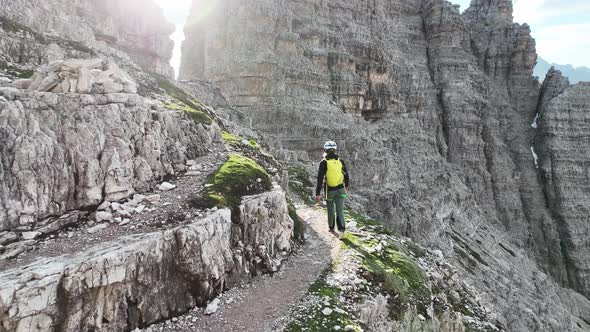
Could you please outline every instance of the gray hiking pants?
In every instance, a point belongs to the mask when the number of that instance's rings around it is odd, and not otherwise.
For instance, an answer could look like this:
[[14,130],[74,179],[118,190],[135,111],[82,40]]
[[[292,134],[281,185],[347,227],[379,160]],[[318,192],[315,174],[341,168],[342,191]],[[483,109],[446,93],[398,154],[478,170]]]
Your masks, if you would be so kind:
[[327,201],[328,218],[329,228],[333,230],[337,222],[338,230],[342,232],[345,231],[344,206],[344,202],[347,195],[345,189],[343,188],[328,192],[326,201]]

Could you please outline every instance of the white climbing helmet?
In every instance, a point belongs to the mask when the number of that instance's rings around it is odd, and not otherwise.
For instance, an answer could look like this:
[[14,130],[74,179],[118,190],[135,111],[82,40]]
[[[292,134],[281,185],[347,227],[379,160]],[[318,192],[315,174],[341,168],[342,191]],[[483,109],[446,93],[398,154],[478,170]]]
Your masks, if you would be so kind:
[[324,150],[328,150],[332,149],[336,150],[337,148],[337,144],[333,141],[327,141],[324,145]]

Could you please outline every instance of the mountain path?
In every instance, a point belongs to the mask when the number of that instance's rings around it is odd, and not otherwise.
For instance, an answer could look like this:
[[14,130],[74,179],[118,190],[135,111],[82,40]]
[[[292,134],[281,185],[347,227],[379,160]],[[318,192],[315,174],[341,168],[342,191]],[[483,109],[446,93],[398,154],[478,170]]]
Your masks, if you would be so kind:
[[325,214],[321,209],[303,206],[298,208],[298,213],[306,224],[306,242],[295,251],[283,264],[278,272],[271,276],[267,275],[256,278],[250,283],[230,290],[219,296],[220,307],[213,315],[205,315],[203,309],[199,308],[185,315],[148,327],[145,332],[229,331],[252,332],[271,331],[276,330],[291,308],[298,304],[302,298],[306,295],[311,284],[315,282],[338,254],[340,249],[340,242],[336,236],[328,231],[327,222]]

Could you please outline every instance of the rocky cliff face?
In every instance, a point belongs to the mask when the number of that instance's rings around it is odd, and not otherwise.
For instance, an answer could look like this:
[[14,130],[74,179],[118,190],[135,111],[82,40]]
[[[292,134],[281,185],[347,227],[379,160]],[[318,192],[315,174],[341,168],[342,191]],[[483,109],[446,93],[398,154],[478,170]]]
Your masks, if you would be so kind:
[[[220,122],[206,106],[162,76],[169,75],[170,27],[153,3],[142,1],[56,1],[52,2],[0,1],[0,285],[0,331],[128,331],[174,317],[204,304],[223,291],[250,281],[256,275],[276,272],[291,251],[293,226],[285,193],[277,183],[281,166],[256,143],[243,144],[236,135],[234,145],[223,143]],[[229,185],[218,179],[222,169],[235,167],[239,170],[229,187],[240,193],[213,192],[212,178],[221,190]],[[205,192],[215,196],[217,206],[201,204]],[[226,207],[224,196],[232,194],[231,209]],[[245,154],[263,164],[244,157],[239,154]],[[246,188],[235,187],[235,181]]]
[[[587,299],[573,305],[558,284],[586,294],[587,277],[583,258],[589,251],[580,241],[586,234],[579,222],[587,215],[580,207],[587,203],[588,179],[582,176],[587,167],[583,133],[573,135],[576,143],[568,150],[576,164],[568,168],[558,166],[536,168],[534,151],[559,147],[553,135],[531,128],[539,107],[551,100],[531,77],[537,56],[528,26],[512,23],[512,2],[505,0],[475,0],[462,16],[454,5],[442,0],[353,2],[340,0],[303,2],[299,1],[257,1],[219,0],[211,16],[187,27],[180,76],[184,79],[207,79],[218,85],[233,109],[234,117],[258,132],[276,137],[276,147],[301,152],[302,160],[319,158],[321,143],[328,138],[339,141],[343,156],[350,164],[356,203],[387,221],[392,228],[445,251],[464,267],[464,276],[482,288],[487,302],[498,311],[498,324],[511,331],[582,329],[589,317],[576,307],[589,308]],[[564,94],[542,109],[571,109]],[[570,93],[577,96],[576,114],[584,115],[583,86]],[[562,128],[565,124],[555,117],[549,128]],[[541,152],[540,165],[551,159],[548,152]],[[549,292],[540,298],[538,289]],[[575,133],[585,126],[576,124]]]
[[567,79],[551,69],[544,83],[539,110],[539,127],[535,146],[538,156],[539,175],[542,180],[544,192],[561,238],[566,269],[562,270],[562,283],[580,291],[586,296],[590,296],[590,277],[587,265],[587,255],[588,249],[587,240],[589,232],[588,226],[589,208],[587,202],[590,197],[590,137],[589,132],[590,114],[589,110],[590,84],[582,82],[568,87]]
[[100,95],[60,94],[37,92],[27,92],[11,88],[3,88],[0,93],[4,100],[0,102],[0,126],[2,130],[0,154],[1,158],[0,213],[0,231],[19,227],[33,227],[36,221],[52,215],[58,215],[70,210],[100,205],[104,200],[117,201],[128,197],[137,191],[145,191],[151,188],[153,181],[179,170],[187,160],[206,154],[215,143],[220,144],[220,134],[212,127],[205,128],[181,113],[163,108],[161,104],[133,94],[112,94]]
[[[278,185],[272,186],[268,173],[277,174],[279,165],[259,147],[248,150],[249,156],[260,159],[265,168],[248,159],[265,177],[265,190],[247,192],[255,196],[234,197],[232,208],[204,207],[197,202],[216,171],[227,159],[230,150],[223,142],[220,128],[208,108],[161,76],[147,73],[124,52],[98,46],[87,47],[66,37],[44,35],[26,25],[27,21],[21,17],[16,21],[0,16],[0,50],[5,51],[0,60],[0,284],[0,331],[127,331],[173,317],[205,304],[219,293],[248,281],[256,275],[276,272],[291,250],[293,229],[285,194]],[[262,178],[242,180],[245,186]]]
[[[102,0],[66,1],[51,1],[1,0],[0,5],[0,16],[13,20],[29,28],[45,34],[40,36],[50,38],[59,37],[65,40],[76,42],[85,47],[96,48],[113,48],[128,54],[133,60],[146,69],[165,76],[172,77],[173,71],[169,63],[172,56],[173,43],[169,36],[174,32],[174,26],[165,20],[161,9],[154,2],[136,0],[130,1]],[[48,43],[51,48],[45,52],[49,53],[50,61],[65,58],[57,54],[62,52],[60,47],[52,43]]]

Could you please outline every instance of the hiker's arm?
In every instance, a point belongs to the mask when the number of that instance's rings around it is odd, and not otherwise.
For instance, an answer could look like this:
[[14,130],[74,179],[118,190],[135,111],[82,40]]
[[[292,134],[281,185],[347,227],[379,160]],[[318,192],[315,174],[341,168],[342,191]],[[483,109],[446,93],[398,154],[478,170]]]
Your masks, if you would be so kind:
[[317,177],[316,192],[316,197],[320,195],[323,183],[324,183],[324,179],[327,169],[327,163],[324,159],[320,164],[318,171]]
[[344,178],[345,187],[348,189],[349,187],[349,176],[345,163],[341,160],[343,168]]

